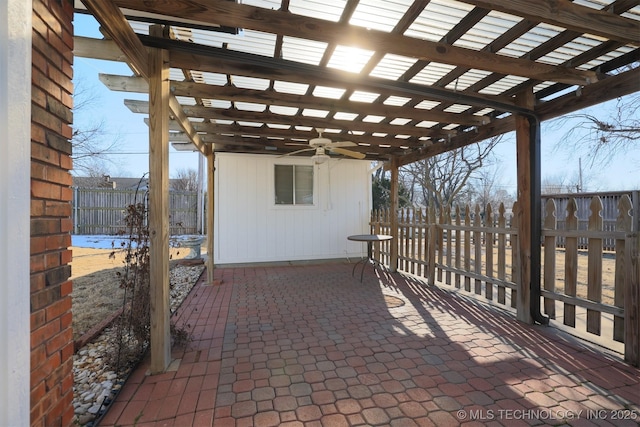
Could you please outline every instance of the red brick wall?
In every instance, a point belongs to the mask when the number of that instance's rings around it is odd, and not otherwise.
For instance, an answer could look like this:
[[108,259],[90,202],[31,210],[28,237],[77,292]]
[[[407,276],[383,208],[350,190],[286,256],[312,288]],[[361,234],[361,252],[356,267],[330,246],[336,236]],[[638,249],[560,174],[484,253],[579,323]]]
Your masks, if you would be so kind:
[[71,178],[69,171],[72,166],[71,157],[72,88],[73,40],[73,0],[33,0],[31,170],[31,413],[31,426],[67,426],[72,424],[73,416],[73,339],[71,317],[71,252],[68,248],[71,244]]

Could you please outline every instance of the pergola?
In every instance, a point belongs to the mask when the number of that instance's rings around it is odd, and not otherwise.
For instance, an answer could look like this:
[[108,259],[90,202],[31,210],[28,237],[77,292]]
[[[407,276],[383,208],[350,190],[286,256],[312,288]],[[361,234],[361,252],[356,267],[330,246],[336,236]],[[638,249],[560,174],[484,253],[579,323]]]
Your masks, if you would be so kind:
[[[126,0],[76,0],[76,11],[90,13],[100,22],[105,39],[76,38],[74,53],[79,56],[128,62],[134,76],[101,75],[102,81],[113,90],[149,93],[149,102],[129,101],[132,111],[149,113],[150,143],[150,215],[152,302],[151,371],[162,372],[170,362],[168,291],[168,169],[169,141],[192,145],[208,159],[208,192],[213,195],[214,157],[216,151],[279,155],[301,150],[322,128],[329,139],[355,142],[348,149],[369,161],[385,161],[392,175],[392,213],[397,205],[398,170],[401,166],[511,131],[516,131],[518,180],[520,265],[519,321],[545,323],[539,309],[540,268],[540,122],[637,91],[639,79],[640,9],[638,0],[493,0],[340,0],[332,1],[298,0],[182,0],[160,1]],[[207,222],[208,233],[213,233],[213,206],[209,206]],[[208,254],[213,254],[213,238],[208,238]],[[213,256],[209,256],[209,275],[213,270]]]

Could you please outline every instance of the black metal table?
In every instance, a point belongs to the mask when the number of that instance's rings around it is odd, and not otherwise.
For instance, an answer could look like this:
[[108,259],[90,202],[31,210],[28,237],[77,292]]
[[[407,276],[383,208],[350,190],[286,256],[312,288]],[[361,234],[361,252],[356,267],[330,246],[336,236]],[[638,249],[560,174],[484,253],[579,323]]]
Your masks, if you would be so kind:
[[362,283],[364,269],[366,264],[370,263],[375,264],[380,264],[377,260],[373,259],[372,254],[372,244],[375,242],[379,242],[391,240],[393,237],[389,235],[377,234],[365,234],[361,235],[352,235],[347,237],[348,240],[362,242],[367,242],[367,257],[362,259],[355,264],[352,273],[353,277],[356,268],[359,263],[362,263],[361,275],[360,280]]

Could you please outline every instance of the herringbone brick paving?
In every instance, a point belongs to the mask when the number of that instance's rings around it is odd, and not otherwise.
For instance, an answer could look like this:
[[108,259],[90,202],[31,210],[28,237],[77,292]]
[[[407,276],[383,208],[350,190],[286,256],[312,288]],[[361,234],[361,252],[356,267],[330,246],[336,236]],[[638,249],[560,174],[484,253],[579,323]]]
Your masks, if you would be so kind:
[[214,275],[223,282],[221,286],[198,284],[180,308],[176,321],[192,330],[192,341],[184,348],[175,348],[173,354],[180,366],[165,374],[145,376],[148,363],[143,363],[129,378],[100,425],[173,426],[334,426],[577,425],[637,425],[640,420],[640,371],[605,353],[545,327],[525,325],[502,312],[404,276],[366,268],[363,284],[351,275],[351,264],[328,263],[319,265],[217,269]]

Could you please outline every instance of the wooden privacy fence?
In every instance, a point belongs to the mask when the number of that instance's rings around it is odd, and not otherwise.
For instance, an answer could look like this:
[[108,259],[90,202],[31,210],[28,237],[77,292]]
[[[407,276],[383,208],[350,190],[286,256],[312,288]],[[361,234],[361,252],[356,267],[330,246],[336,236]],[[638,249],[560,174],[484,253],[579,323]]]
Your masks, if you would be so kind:
[[[619,198],[616,226],[613,230],[604,230],[602,220],[602,203],[599,197],[592,197],[587,230],[578,230],[578,209],[575,200],[568,202],[564,229],[558,229],[556,208],[553,199],[546,202],[543,222],[541,266],[531,266],[541,269],[542,291],[541,304],[552,325],[572,330],[578,335],[618,351],[624,348],[625,360],[637,366],[640,362],[640,254],[638,234],[631,215],[632,204],[628,195]],[[496,213],[489,204],[483,212],[479,206],[472,209],[468,206],[442,209],[438,214],[432,209],[403,209],[398,212],[398,240],[374,244],[374,256],[383,264],[389,264],[392,244],[397,245],[398,270],[426,278],[429,283],[447,287],[513,311],[516,306],[519,276],[517,219],[519,210],[516,202],[513,208],[514,215],[509,223],[502,203]],[[371,233],[391,234],[390,210],[372,212]],[[603,247],[606,240],[615,240],[615,253],[604,253]],[[587,250],[580,250],[578,243],[581,239],[586,241]],[[556,248],[556,241],[562,237],[565,248]]]
[[[601,214],[603,222],[603,230],[612,231],[616,229],[619,202],[624,195],[629,196],[633,207],[635,225],[635,229],[640,229],[640,216],[638,212],[640,205],[640,191],[637,190],[633,191],[624,191],[601,193],[554,194],[542,195],[542,215],[544,216],[545,205],[548,200],[553,200],[556,205],[556,209],[557,229],[566,229],[567,207],[570,200],[575,201],[577,208],[577,230],[587,230],[589,222],[590,203],[593,197],[599,197],[602,203],[602,207]],[[615,251],[616,238],[605,238],[603,241],[603,249],[606,251]],[[588,238],[582,235],[578,240],[578,249],[587,249]],[[556,243],[557,247],[564,247],[565,241],[563,236],[558,236]]]
[[[126,232],[124,220],[126,206],[136,203],[147,203],[147,194],[145,190],[98,188],[74,188],[72,204],[72,213],[74,228],[74,234],[87,235],[99,234],[114,235]],[[171,190],[169,197],[170,231],[171,235],[194,234],[198,233],[197,214],[197,192]]]

